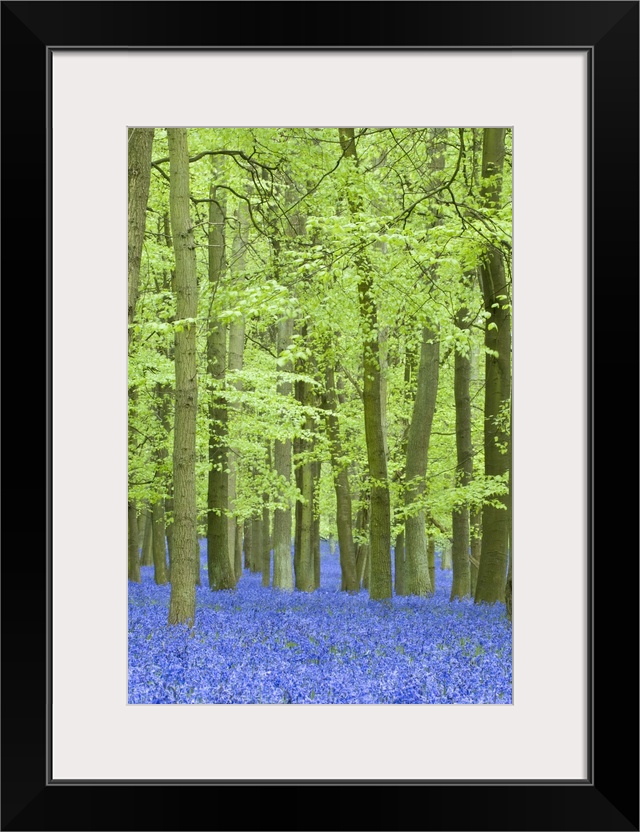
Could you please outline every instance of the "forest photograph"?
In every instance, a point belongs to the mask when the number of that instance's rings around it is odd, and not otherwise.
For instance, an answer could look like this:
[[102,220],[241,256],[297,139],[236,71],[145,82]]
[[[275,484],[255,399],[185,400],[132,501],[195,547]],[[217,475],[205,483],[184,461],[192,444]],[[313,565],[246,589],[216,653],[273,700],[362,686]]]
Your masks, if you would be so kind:
[[512,704],[513,543],[512,538],[512,130],[508,127],[128,127],[128,704]]

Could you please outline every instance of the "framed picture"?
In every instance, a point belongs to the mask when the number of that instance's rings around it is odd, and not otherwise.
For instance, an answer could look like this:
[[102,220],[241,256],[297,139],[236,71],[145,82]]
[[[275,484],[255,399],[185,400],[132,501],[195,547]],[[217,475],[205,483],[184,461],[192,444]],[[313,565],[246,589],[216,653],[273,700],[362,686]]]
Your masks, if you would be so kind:
[[[45,339],[47,441],[34,465],[46,459],[46,502],[29,507],[30,517],[46,508],[45,534],[3,562],[3,829],[343,828],[638,830],[637,552],[630,553],[626,496],[627,443],[629,406],[615,394],[614,367],[621,361],[626,377],[637,320],[638,2],[147,3],[2,2],[5,228],[5,274],[25,275],[42,301],[38,327]],[[126,474],[126,345],[124,303],[127,126],[335,126],[339,124],[510,126],[514,137],[514,525],[515,548],[514,703],[501,708],[363,705],[283,709],[263,706],[149,707],[127,705],[126,600],[123,582]],[[274,811],[235,792],[246,788],[281,800],[284,787],[295,802],[313,800],[313,807]],[[316,790],[352,788],[349,812]],[[26,476],[17,493],[30,496],[33,486]],[[170,785],[169,799],[145,790]],[[618,312],[635,302],[632,324]],[[376,800],[377,788],[403,790]],[[234,808],[220,820],[226,797]]]

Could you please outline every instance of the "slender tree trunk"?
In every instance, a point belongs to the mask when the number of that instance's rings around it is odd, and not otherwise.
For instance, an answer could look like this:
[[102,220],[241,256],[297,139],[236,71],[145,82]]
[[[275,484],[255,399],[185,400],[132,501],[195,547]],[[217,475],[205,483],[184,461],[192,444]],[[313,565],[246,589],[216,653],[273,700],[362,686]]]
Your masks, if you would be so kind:
[[263,496],[262,521],[262,547],[261,560],[262,582],[262,587],[269,587],[271,582],[271,536],[270,523],[269,500],[269,495],[265,492]]
[[169,580],[171,580],[171,566],[173,547],[173,531],[174,529],[173,522],[167,523],[167,515],[173,517],[174,507],[174,503],[172,495],[172,484],[170,484],[170,495],[165,500],[165,530],[167,542],[168,562],[168,570],[167,575]]
[[[511,347],[511,326],[509,298],[510,293],[501,251],[495,247],[488,252],[480,269],[485,311],[491,316],[486,320],[485,339],[486,354],[485,363],[485,414],[484,429],[485,475],[489,477],[508,475],[509,414],[504,410],[509,407],[511,379],[510,359]],[[482,549],[475,595],[475,603],[504,601],[507,567],[508,525],[508,498],[504,495],[493,495],[496,505],[486,504],[483,508],[483,525]],[[487,208],[496,207],[499,201],[503,166],[505,129],[501,128],[485,128],[483,136],[483,179],[491,178],[489,184],[485,185],[482,192]]]
[[321,461],[317,460],[312,463],[313,501],[312,544],[313,567],[314,589],[320,588],[321,582],[320,530],[320,491]]
[[142,548],[143,548],[146,530],[146,524],[147,516],[144,507],[137,518],[138,540],[138,547],[139,551],[138,556],[141,557],[141,552]]
[[[383,419],[383,403],[378,316],[374,293],[373,268],[362,245],[354,257],[358,275],[359,308],[364,337],[363,350],[363,398],[366,446],[371,486],[370,515],[370,581],[369,592],[371,599],[378,600],[392,597],[391,542],[391,516],[386,451],[386,434]],[[339,128],[339,138],[345,159],[350,157],[357,167],[357,155],[353,128]],[[356,217],[361,209],[361,200],[350,190],[349,199],[351,213]]]
[[435,564],[435,541],[433,537],[428,537],[427,552],[428,565],[430,580],[430,594],[434,594],[436,587]]
[[355,554],[352,527],[352,504],[349,480],[340,433],[339,419],[337,411],[337,395],[333,362],[328,362],[325,376],[327,420],[327,430],[333,479],[336,496],[336,518],[342,578],[342,589],[348,592],[357,592],[359,588],[357,580]]
[[175,257],[177,321],[185,321],[183,328],[175,333],[175,411],[173,459],[175,520],[174,525],[171,592],[168,623],[193,625],[195,618],[194,545],[197,538],[196,488],[195,481],[197,394],[196,337],[197,287],[195,244],[189,212],[189,158],[186,128],[168,128],[170,167],[170,205]]
[[153,525],[151,513],[148,505],[145,505],[142,515],[144,518],[144,534],[140,562],[141,566],[146,567],[153,565]]
[[482,538],[482,510],[472,510],[470,513],[470,580],[471,593],[475,598],[475,592],[477,584],[477,578],[481,554]]
[[[294,575],[296,588],[298,588],[298,576],[300,572],[301,542],[302,514],[302,503],[299,496],[295,503],[294,512]],[[294,477],[298,494],[302,496],[302,473],[303,467],[299,460],[302,453],[303,444],[300,437],[295,437],[293,442]],[[295,386],[296,400],[303,403],[303,382],[296,381]]]
[[[454,368],[454,390],[456,422],[457,486],[463,488],[468,487],[473,475],[473,453],[471,437],[470,364],[469,355],[456,349]],[[469,508],[466,499],[452,510],[452,553],[453,573],[450,600],[471,596],[471,587],[469,549]],[[456,315],[456,324],[459,330],[469,330],[469,311],[463,307]]]
[[194,577],[195,575],[194,581],[196,586],[201,586],[201,560],[200,539],[197,534],[194,543],[194,561],[193,559]]
[[244,521],[244,534],[243,538],[244,550],[244,568],[252,572],[251,563],[251,559],[253,548],[253,543],[252,539],[253,533],[253,525],[252,520],[249,518]]
[[[165,471],[167,467],[167,461],[169,454],[167,444],[171,428],[171,419],[170,414],[173,397],[170,385],[162,384],[156,384],[156,396],[158,403],[158,410],[161,422],[166,434],[155,453],[157,467],[157,471]],[[157,522],[162,526],[158,529],[154,520],[154,564],[156,560],[156,551],[160,551],[160,547],[156,550],[156,535],[161,535],[161,544],[163,568],[164,584],[170,580],[170,570],[167,560],[167,552],[170,545],[169,540],[172,526],[167,526],[166,519],[166,511],[168,500],[161,496],[155,516],[162,518]],[[171,482],[167,482],[164,488],[169,488]]]
[[443,570],[451,570],[453,566],[452,555],[452,541],[448,539],[444,541],[442,549],[441,565]]
[[244,543],[243,539],[244,529],[244,523],[239,522],[236,517],[235,535],[234,570],[237,581],[242,574],[243,552],[243,547]]
[[128,580],[139,583],[141,581],[139,552],[138,543],[137,512],[135,502],[130,500],[128,503]]
[[146,220],[146,210],[150,185],[152,146],[154,134],[154,128],[129,128],[128,133],[128,307],[129,341],[131,341],[132,328],[137,301],[140,266]]
[[[237,517],[236,495],[237,489],[237,474],[238,466],[236,449],[231,449],[229,456],[228,495],[229,507],[232,515],[229,519],[229,557],[233,564],[236,583],[242,575],[242,548],[243,524]],[[245,338],[245,325],[244,318],[230,322],[229,328],[229,350],[228,367],[230,375],[242,370]],[[230,382],[238,392],[242,389],[242,383],[238,378]],[[234,405],[232,411],[236,417],[241,412],[241,405]]]
[[[294,546],[295,550],[294,559],[295,585],[298,590],[309,592],[314,590],[313,529],[313,465],[309,458],[312,449],[310,439],[299,439],[294,446],[297,451],[296,483],[300,493],[300,499],[296,506],[296,525]],[[295,387],[296,399],[306,407],[312,406],[314,401],[310,383],[296,380]],[[305,419],[305,433],[310,434],[313,430],[313,420],[309,414]],[[302,335],[307,336],[307,328],[303,326]],[[299,370],[305,369],[300,365]]]
[[[301,488],[302,500],[300,514],[300,547],[296,572],[296,588],[306,592],[313,592],[314,586],[312,537],[313,533],[313,465],[306,459],[301,466]],[[311,401],[311,395],[308,384],[304,382],[304,404],[309,405]],[[311,418],[307,415],[305,427],[307,431],[311,431],[313,427]],[[308,453],[309,449],[307,441],[303,450]]]
[[[132,340],[134,319],[138,295],[139,276],[146,221],[146,212],[150,183],[152,148],[154,128],[129,128],[128,133],[128,344],[130,349]],[[140,582],[137,530],[137,518],[131,516],[131,502],[128,502],[128,523],[129,529],[128,562],[129,581]],[[135,448],[135,440],[132,435],[131,420],[130,416],[128,431],[129,449]],[[130,387],[128,396],[135,403],[135,393]],[[137,535],[132,539],[132,519]],[[135,568],[132,562],[135,546]]]
[[[482,509],[479,505],[471,504],[469,514],[470,538],[470,580],[471,593],[474,598],[481,554],[482,532]],[[484,378],[480,371],[480,357],[479,350],[472,341],[470,352],[470,384],[472,398],[484,388]],[[478,147],[473,152],[481,155],[481,141],[476,138]],[[474,134],[480,135],[482,131],[478,130]]]
[[[291,555],[292,523],[292,513],[290,504],[285,508],[275,508],[273,526],[274,548],[274,565],[273,586],[288,591],[293,590],[293,575]],[[289,489],[291,481],[292,459],[292,447],[291,438],[283,441],[276,439],[274,447],[274,465],[277,476],[282,483],[283,490]],[[287,318],[278,322],[277,337],[277,352],[280,356],[290,345],[293,333],[293,319]],[[278,385],[278,394],[284,398],[290,397],[292,392],[291,380],[285,375]],[[288,362],[280,368],[284,374],[292,372],[292,363]]]
[[395,594],[402,596],[406,594],[405,585],[405,536],[404,531],[400,531],[396,537],[394,553],[395,581]]
[[[231,513],[229,520],[229,557],[234,569],[236,583],[240,579],[242,572],[242,524],[238,521],[236,511],[237,469],[236,453],[231,448],[228,458],[228,500]],[[233,240],[230,270],[234,280],[242,277],[246,267],[246,255],[248,232],[248,219],[246,206],[239,206],[236,212],[237,231]],[[245,337],[245,322],[243,317],[232,321],[229,326],[228,368],[231,383],[239,392],[242,388],[242,383],[237,379],[233,380],[233,375],[242,369]],[[235,405],[231,408],[234,415],[240,412],[240,405]]]
[[358,587],[363,586],[368,589],[368,571],[369,567],[368,563],[370,554],[369,531],[369,508],[366,504],[356,513],[356,530],[361,542],[357,545],[356,552],[356,574]]
[[505,591],[505,601],[508,619],[512,622],[512,589],[513,567],[513,541],[512,518],[512,483],[513,479],[512,472],[512,447],[513,425],[512,418],[513,410],[511,401],[510,416],[510,432],[508,456],[509,472],[509,482],[508,503],[507,507],[508,515],[508,533],[509,561],[506,586]]
[[426,487],[426,477],[429,444],[436,400],[439,370],[439,343],[436,333],[425,326],[423,330],[414,406],[407,441],[405,505],[410,514],[406,519],[405,528],[406,590],[409,595],[428,595],[432,590],[428,566],[425,508],[423,504]]
[[261,572],[263,547],[263,527],[262,518],[261,514],[253,517],[251,523],[252,527],[251,540],[250,569],[251,573],[257,573]]
[[166,566],[166,548],[165,533],[164,504],[162,498],[152,505],[153,535],[152,534],[153,545],[154,580],[157,585],[162,585],[167,583]]
[[[406,575],[406,561],[405,532],[403,527],[396,538],[394,557],[395,573],[395,591],[397,595],[403,596],[407,594]],[[417,370],[416,364],[417,356],[415,348],[407,343],[405,355],[403,397],[407,405],[416,398],[414,393],[412,396],[412,382]],[[401,438],[399,445],[399,452],[402,463],[397,475],[401,485],[401,494],[403,494],[406,482],[406,464],[409,421],[404,415],[400,420]]]
[[[209,587],[213,590],[231,590],[236,584],[235,574],[230,559],[228,510],[229,506],[228,483],[228,413],[224,394],[227,354],[227,327],[211,316],[209,323],[207,346],[207,370],[213,385],[208,411],[209,419],[209,451],[207,552]],[[213,295],[217,292],[222,282],[225,265],[225,207],[213,184],[210,189],[208,242],[209,246],[208,270],[209,282]]]

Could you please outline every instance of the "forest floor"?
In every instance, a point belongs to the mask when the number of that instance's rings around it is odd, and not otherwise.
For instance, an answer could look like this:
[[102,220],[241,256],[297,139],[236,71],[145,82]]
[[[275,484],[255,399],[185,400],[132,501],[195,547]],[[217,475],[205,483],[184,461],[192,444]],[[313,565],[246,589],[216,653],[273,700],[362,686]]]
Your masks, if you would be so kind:
[[328,704],[405,704],[510,704],[512,700],[512,630],[503,605],[474,605],[471,600],[449,602],[452,573],[436,564],[436,591],[430,598],[395,596],[387,602],[371,601],[365,589],[353,596],[340,591],[339,554],[330,555],[327,541],[321,545],[321,588],[310,594],[261,587],[261,575],[245,571],[234,591],[211,592],[207,584],[206,540],[201,541],[201,586],[196,588],[196,612],[194,628],[167,625],[170,585],[155,586],[152,567],[141,567],[141,584],[129,583],[129,704]]

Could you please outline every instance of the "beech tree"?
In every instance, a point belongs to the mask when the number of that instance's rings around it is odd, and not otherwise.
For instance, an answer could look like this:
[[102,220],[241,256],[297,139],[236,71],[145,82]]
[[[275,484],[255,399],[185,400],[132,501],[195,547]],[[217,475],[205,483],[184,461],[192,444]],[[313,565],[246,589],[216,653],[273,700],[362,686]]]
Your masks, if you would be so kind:
[[[129,128],[128,133],[128,341],[130,345],[133,332],[133,324],[137,300],[141,257],[146,221],[146,210],[149,192],[152,149],[154,128]],[[140,582],[138,551],[137,512],[135,501],[128,500],[128,572],[129,580]],[[130,386],[129,391],[129,407],[135,406],[135,396]],[[135,447],[135,440],[131,435],[131,422],[129,422],[129,448]]]
[[[230,556],[228,511],[229,507],[228,438],[228,411],[225,396],[225,388],[227,353],[227,326],[210,313],[208,327],[207,350],[207,367],[209,378],[215,385],[210,393],[209,414],[209,464],[207,522],[207,548],[209,585],[211,589],[231,589],[236,583],[233,561]],[[225,267],[225,203],[213,184],[210,189],[208,266],[213,307],[213,297],[222,280]]]
[[[384,599],[392,596],[391,545],[391,516],[384,431],[378,314],[373,288],[373,270],[363,242],[358,242],[354,254],[354,259],[358,274],[358,292],[360,313],[364,339],[362,367],[363,377],[362,387],[363,391],[364,420],[371,492],[370,503],[370,567],[369,592],[372,599]],[[354,128],[340,128],[339,135],[344,156],[356,166],[358,160]],[[352,213],[356,219],[362,206],[355,189],[349,192],[349,201]]]
[[[502,248],[494,241],[480,261],[480,277],[486,314],[485,347],[485,398],[484,433],[485,474],[490,477],[507,478],[509,466],[511,373],[511,322],[508,279]],[[483,506],[481,555],[474,601],[493,603],[504,599],[508,558],[509,518],[505,491],[492,496]],[[501,193],[505,146],[505,128],[484,128],[482,170],[483,181],[482,194],[486,209],[491,213],[498,208]]]
[[186,128],[168,128],[170,167],[170,202],[175,261],[176,320],[175,325],[175,409],[173,463],[174,501],[174,525],[171,567],[171,591],[168,624],[185,623],[192,627],[195,619],[195,579],[194,548],[197,538],[196,484],[195,479],[197,395],[196,324],[198,287],[197,282],[194,234],[189,211],[189,158]]

